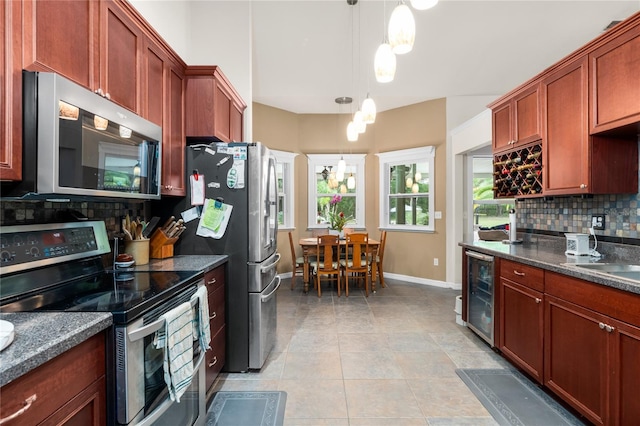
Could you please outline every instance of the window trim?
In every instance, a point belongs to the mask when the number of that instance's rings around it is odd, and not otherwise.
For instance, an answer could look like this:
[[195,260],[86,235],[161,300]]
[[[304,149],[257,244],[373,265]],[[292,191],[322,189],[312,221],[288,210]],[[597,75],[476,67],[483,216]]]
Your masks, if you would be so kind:
[[[270,150],[275,157],[277,163],[288,165],[288,167],[284,167],[283,173],[284,185],[284,203],[286,207],[283,217],[284,224],[278,226],[278,229],[282,230],[295,229],[295,157],[300,154],[297,153],[282,151],[272,149]],[[282,194],[278,193],[278,197]]]
[[337,154],[307,154],[308,164],[308,229],[326,229],[327,224],[317,224],[317,214],[316,210],[318,197],[315,172],[315,166],[325,166],[332,165],[336,167],[339,160],[343,158],[347,165],[346,176],[350,169],[355,167],[356,189],[355,197],[356,199],[356,222],[348,225],[355,228],[364,228],[366,223],[365,220],[366,193],[365,188],[365,160],[366,154],[350,154],[348,155],[336,153]]
[[[385,152],[376,154],[379,158],[379,221],[381,229],[398,230],[412,232],[426,232],[430,233],[435,231],[435,190],[436,186],[435,177],[435,146],[427,146],[423,147]],[[424,161],[428,163],[429,171],[429,192],[428,196],[429,210],[429,225],[404,225],[391,224],[389,221],[389,203],[390,195],[388,189],[390,185],[390,180],[388,171],[391,166],[411,163],[422,162]],[[421,159],[416,162],[416,158]]]

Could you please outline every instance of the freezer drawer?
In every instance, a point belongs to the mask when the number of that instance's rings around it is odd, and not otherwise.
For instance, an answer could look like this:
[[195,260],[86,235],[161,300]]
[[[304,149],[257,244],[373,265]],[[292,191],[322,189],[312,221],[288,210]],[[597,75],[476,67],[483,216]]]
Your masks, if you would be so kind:
[[275,276],[270,285],[262,293],[249,293],[249,369],[260,369],[263,365],[268,355],[275,344],[277,325],[277,292],[280,286],[281,280],[279,276]]

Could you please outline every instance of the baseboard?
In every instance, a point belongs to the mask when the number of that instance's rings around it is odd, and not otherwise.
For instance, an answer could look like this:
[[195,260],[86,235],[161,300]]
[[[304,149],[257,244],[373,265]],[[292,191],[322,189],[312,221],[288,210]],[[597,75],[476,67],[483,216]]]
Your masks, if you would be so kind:
[[[389,278],[423,285],[426,285],[443,288],[447,288],[455,290],[461,290],[461,284],[423,278],[404,275],[400,274],[385,272],[384,274],[385,278]],[[279,274],[282,279],[291,278],[293,272],[287,272]]]

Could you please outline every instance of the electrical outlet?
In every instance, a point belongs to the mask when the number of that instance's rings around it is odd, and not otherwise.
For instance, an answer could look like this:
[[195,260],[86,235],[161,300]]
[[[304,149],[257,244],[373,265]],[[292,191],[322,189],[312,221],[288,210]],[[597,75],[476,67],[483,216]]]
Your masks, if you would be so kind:
[[433,264],[435,265],[433,266],[438,266],[439,264],[439,260],[438,258],[434,258]]
[[605,215],[603,214],[596,214],[592,215],[592,228],[595,230],[604,230],[605,226]]

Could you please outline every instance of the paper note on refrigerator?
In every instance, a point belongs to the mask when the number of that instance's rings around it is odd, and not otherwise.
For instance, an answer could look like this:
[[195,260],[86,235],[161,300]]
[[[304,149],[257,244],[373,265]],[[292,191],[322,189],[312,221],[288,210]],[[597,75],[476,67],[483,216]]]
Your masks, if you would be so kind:
[[209,199],[205,199],[204,208],[200,218],[196,234],[203,237],[208,237],[216,239],[220,239],[225,233],[233,207],[220,201]]

